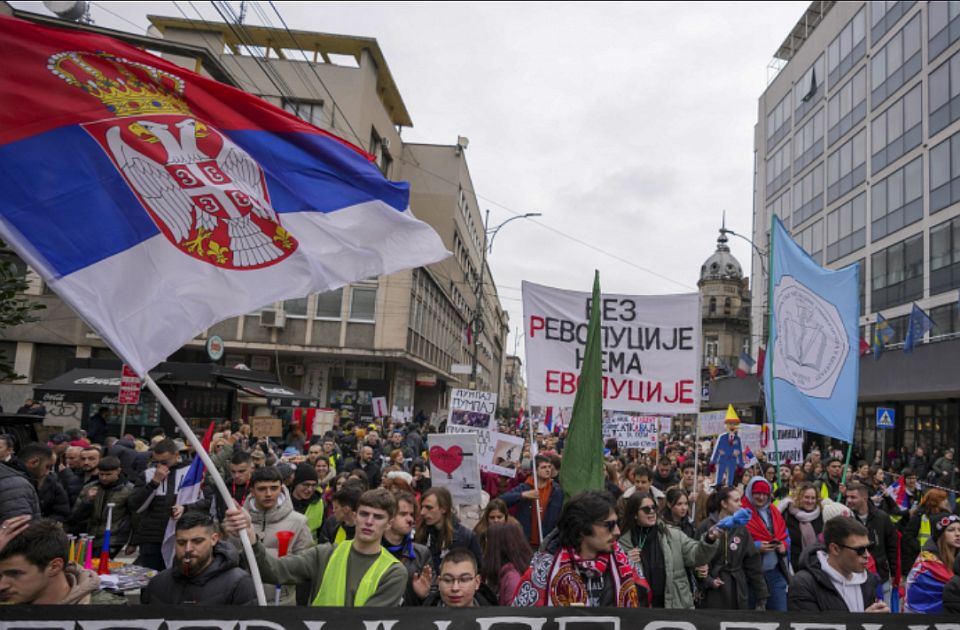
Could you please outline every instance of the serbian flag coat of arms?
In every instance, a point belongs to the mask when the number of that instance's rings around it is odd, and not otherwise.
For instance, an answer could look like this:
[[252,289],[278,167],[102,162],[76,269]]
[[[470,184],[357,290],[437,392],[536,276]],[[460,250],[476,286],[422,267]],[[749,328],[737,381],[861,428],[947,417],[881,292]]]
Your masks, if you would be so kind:
[[44,27],[0,16],[0,189],[0,236],[140,375],[213,324],[277,301],[335,289],[350,282],[437,262],[449,255],[437,233],[410,213],[408,184],[385,180],[367,153],[257,97],[192,72],[145,51],[101,35]]

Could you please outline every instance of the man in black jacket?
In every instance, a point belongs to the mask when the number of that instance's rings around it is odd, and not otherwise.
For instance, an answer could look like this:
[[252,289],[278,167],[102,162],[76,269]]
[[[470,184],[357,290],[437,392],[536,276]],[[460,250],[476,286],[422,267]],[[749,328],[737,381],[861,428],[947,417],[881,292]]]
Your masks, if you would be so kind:
[[847,485],[846,494],[846,504],[853,514],[854,518],[868,530],[868,535],[873,546],[871,553],[876,563],[877,573],[883,586],[884,600],[889,603],[891,588],[890,580],[898,562],[897,545],[897,531],[888,514],[884,511],[875,507],[869,497],[870,489],[859,482],[853,482]]
[[889,608],[880,597],[883,593],[878,593],[879,579],[867,570],[867,556],[870,546],[870,540],[867,529],[853,518],[841,516],[832,519],[825,524],[823,529],[824,543],[806,548],[800,558],[800,568],[791,581],[788,592],[788,610],[811,612],[833,611],[844,612],[889,612]]
[[53,464],[53,451],[48,447],[39,443],[30,443],[23,447],[17,454],[16,458],[6,464],[27,475],[36,490],[39,499],[41,515],[45,518],[51,518],[62,523],[70,516],[70,506],[67,493],[62,487],[56,474],[50,472]]
[[184,507],[176,505],[178,483],[182,480],[183,475],[187,466],[180,461],[177,445],[171,439],[163,439],[152,447],[153,467],[147,469],[128,498],[128,506],[134,518],[134,527],[129,544],[141,547],[135,564],[162,571],[165,567],[161,547],[164,535],[170,518],[182,515]]
[[253,605],[257,603],[255,588],[250,574],[239,568],[238,553],[232,545],[220,542],[220,533],[208,513],[190,511],[177,521],[175,536],[175,561],[172,567],[162,571],[153,578],[141,594],[141,604],[171,605],[188,604],[209,606],[220,605]]
[[415,497],[406,491],[396,494],[398,509],[383,537],[382,545],[389,551],[404,565],[408,572],[408,581],[402,605],[409,606],[419,605],[430,593],[432,582],[431,555],[427,546],[413,542],[413,529],[415,521],[416,503]]

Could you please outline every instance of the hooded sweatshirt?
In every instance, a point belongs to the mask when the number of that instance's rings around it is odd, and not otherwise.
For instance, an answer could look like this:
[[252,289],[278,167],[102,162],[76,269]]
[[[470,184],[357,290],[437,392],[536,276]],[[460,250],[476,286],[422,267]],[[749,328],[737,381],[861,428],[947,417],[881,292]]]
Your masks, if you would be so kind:
[[850,612],[864,612],[864,606],[862,586],[867,580],[867,572],[852,573],[850,579],[846,578],[829,564],[827,554],[822,550],[816,552],[822,570],[830,579],[838,593],[842,597]]

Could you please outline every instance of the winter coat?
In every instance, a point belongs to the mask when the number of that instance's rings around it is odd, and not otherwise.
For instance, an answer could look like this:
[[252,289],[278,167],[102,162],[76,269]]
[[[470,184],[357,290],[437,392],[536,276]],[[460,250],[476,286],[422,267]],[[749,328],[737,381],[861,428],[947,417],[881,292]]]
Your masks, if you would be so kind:
[[[846,602],[837,590],[828,574],[823,569],[816,552],[826,550],[822,543],[805,549],[800,558],[799,569],[791,581],[788,590],[788,611],[819,612],[831,611],[849,612]],[[868,572],[866,581],[861,585],[861,589],[865,608],[872,604],[877,598],[880,582],[876,575]]]
[[184,475],[189,464],[181,463],[172,468],[162,484],[153,479],[154,468],[147,469],[139,479],[127,500],[127,505],[133,519],[133,530],[130,545],[145,543],[161,544],[171,515],[171,508],[176,504],[177,494],[177,477]]
[[363,465],[358,458],[353,464],[346,467],[347,473],[357,469],[363,470],[367,477],[371,489],[379,487],[381,483],[381,467],[374,462],[379,461],[375,451],[374,458]]
[[[699,540],[690,538],[677,528],[668,525],[658,520],[657,525],[659,543],[663,553],[666,576],[666,588],[664,594],[664,604],[666,609],[694,609],[693,593],[686,572],[686,568],[691,568],[708,563],[719,547],[719,541],[708,542],[705,535]],[[636,547],[632,530],[621,535],[618,542],[626,554]]]
[[[114,503],[111,527],[111,553],[125,546],[131,534],[132,520],[127,501],[134,488],[133,484],[122,480],[109,487],[104,486],[97,480],[84,487],[67,522],[70,531],[76,534],[87,533],[95,536],[94,548],[98,550],[102,547],[105,532],[108,509],[107,504]],[[97,494],[92,500],[87,498],[87,491],[96,488]]]
[[[534,488],[528,483],[521,483],[499,497],[510,507],[516,506],[515,516],[523,529],[527,541],[530,541],[534,506],[536,502],[522,497],[523,493]],[[552,490],[542,517],[542,525],[541,540],[554,530],[558,521],[564,500],[562,488],[558,482],[554,481],[552,485]]]
[[59,522],[64,522],[70,515],[70,505],[67,493],[60,483],[57,475],[51,472],[46,475],[37,485],[37,492],[40,504],[41,513],[44,518],[50,518]]
[[[268,553],[274,557],[279,557],[279,541],[276,534],[281,531],[292,531],[295,535],[288,545],[288,554],[295,553],[314,545],[313,533],[309,530],[306,517],[293,509],[293,502],[288,490],[284,486],[277,505],[265,512],[258,509],[252,493],[247,499],[243,507],[250,515],[255,531]],[[295,603],[294,589],[283,587],[281,597],[281,605],[291,605]],[[275,584],[264,584],[265,596],[269,599],[275,598]]]
[[944,611],[946,613],[960,614],[960,556],[958,556],[953,565],[954,577],[945,585],[943,597]]
[[41,518],[41,509],[38,494],[33,484],[27,476],[6,463],[0,463],[0,522],[15,516],[29,514],[35,519]]
[[[789,507],[781,509],[781,512],[787,527],[789,538],[791,542],[789,550],[790,564],[794,571],[799,569],[800,558],[804,550],[800,522],[790,509],[793,505]],[[817,536],[818,541],[822,542],[822,532],[824,524],[822,512],[811,524]]]
[[138,452],[135,450],[133,441],[128,439],[120,439],[111,447],[107,451],[106,456],[116,456],[120,461],[123,474],[128,480],[136,479],[139,472],[137,464],[138,457]]
[[426,545],[430,551],[434,575],[438,577],[441,560],[451,549],[464,548],[470,551],[477,560],[478,572],[481,570],[482,554],[478,539],[475,533],[454,519],[453,524],[454,531],[452,543],[449,547],[441,549],[440,537],[436,535],[434,528],[425,527],[426,539]]
[[74,505],[84,484],[84,479],[82,470],[76,471],[67,467],[57,473],[61,485],[67,493],[70,506]]
[[[702,608],[749,610],[748,599],[751,591],[756,601],[760,602],[766,599],[768,591],[760,559],[760,553],[755,545],[752,537],[744,526],[722,533],[717,550],[709,562],[708,579],[701,581]],[[700,528],[700,536],[719,521],[716,513],[710,515]],[[716,588],[711,588],[713,579],[720,579],[724,584]]]
[[[403,606],[418,606],[422,603],[417,596],[412,585],[412,581],[423,569],[426,565],[432,565],[431,555],[429,549],[424,545],[417,543],[412,543],[409,549],[393,552],[395,557],[401,562],[408,572],[408,577],[407,584],[403,599]],[[386,544],[385,538],[383,543]]]
[[522,578],[522,575],[513,564],[508,562],[502,566],[498,574],[498,604],[501,606],[509,606],[511,605]]
[[909,519],[901,519],[900,523],[903,527],[901,545],[901,567],[903,575],[907,575],[919,554],[921,549],[920,532],[924,517],[927,518],[929,531],[927,535],[929,536],[932,531],[932,522],[930,519],[931,513],[927,507],[921,505]]
[[[888,514],[884,511],[875,507],[872,502],[868,502],[868,513],[864,524],[868,530],[870,540],[874,547],[871,552],[875,561],[878,576],[881,582],[887,582],[896,568],[898,559],[897,546],[897,531]],[[855,519],[860,520],[858,516],[854,515]]]
[[214,548],[211,564],[199,575],[184,576],[178,567],[169,568],[158,573],[141,593],[141,604],[170,605],[195,604],[207,606],[226,605],[256,605],[257,601],[253,580],[249,573],[239,567],[239,555],[232,545],[221,541]]

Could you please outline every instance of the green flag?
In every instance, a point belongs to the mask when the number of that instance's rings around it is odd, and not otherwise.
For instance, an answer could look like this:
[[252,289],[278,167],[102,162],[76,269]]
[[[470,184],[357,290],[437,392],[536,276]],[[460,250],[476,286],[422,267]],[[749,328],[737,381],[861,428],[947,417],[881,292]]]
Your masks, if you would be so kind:
[[598,270],[595,276],[587,338],[579,383],[575,397],[572,415],[563,452],[563,461],[560,474],[560,481],[566,499],[584,490],[604,489],[604,473],[602,427],[602,380],[600,306],[601,295]]

